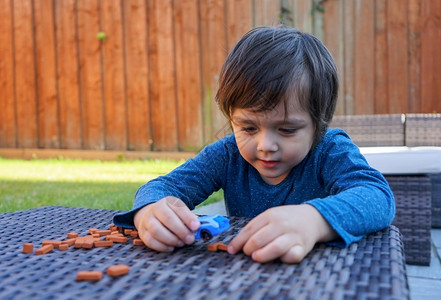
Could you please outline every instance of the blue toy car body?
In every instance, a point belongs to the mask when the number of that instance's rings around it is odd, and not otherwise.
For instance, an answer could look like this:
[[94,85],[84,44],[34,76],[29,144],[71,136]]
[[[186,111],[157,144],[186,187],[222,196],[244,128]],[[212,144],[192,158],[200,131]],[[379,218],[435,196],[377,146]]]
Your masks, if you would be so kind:
[[219,234],[225,231],[230,228],[229,219],[220,215],[213,215],[211,216],[202,216],[198,217],[201,225],[198,230],[194,232],[196,241],[197,240],[201,239],[205,241],[210,240],[214,236]]

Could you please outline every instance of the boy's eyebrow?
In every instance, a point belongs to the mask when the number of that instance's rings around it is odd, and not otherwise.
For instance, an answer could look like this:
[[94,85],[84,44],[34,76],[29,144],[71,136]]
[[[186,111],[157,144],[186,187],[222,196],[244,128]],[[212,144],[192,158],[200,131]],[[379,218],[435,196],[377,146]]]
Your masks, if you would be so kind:
[[[275,123],[279,125],[285,125],[287,124],[299,126],[306,125],[307,123],[307,121],[301,118],[292,117],[288,117],[288,118],[277,121]],[[239,117],[233,117],[232,120],[233,123],[256,123],[251,119],[253,118]]]
[[236,117],[232,117],[232,119],[231,119],[233,123],[250,123],[254,122],[252,120],[248,118]]
[[286,124],[302,125],[307,124],[307,121],[303,119],[294,117],[288,117],[288,118],[282,121],[281,123]]

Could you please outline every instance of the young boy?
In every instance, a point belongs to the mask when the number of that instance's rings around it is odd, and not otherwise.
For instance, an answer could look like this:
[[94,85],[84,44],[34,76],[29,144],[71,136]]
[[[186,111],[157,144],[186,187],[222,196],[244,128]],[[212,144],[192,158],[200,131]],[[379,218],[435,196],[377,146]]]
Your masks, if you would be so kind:
[[132,211],[114,216],[114,223],[121,226],[135,226],[146,246],[159,251],[172,251],[177,247],[195,242],[192,232],[200,226],[197,217],[190,211],[215,191],[223,189],[228,214],[253,218],[229,244],[228,251],[233,254],[241,250],[257,262],[266,262],[278,258],[287,263],[299,263],[312,249],[317,242],[324,242],[343,247],[359,240],[365,235],[391,225],[395,212],[394,198],[388,184],[379,172],[371,168],[347,135],[340,129],[329,130],[327,127],[332,118],[336,104],[338,87],[337,71],[331,55],[323,44],[311,35],[283,27],[260,27],[250,31],[240,40],[228,56],[221,71],[218,92],[216,98],[220,108],[230,121],[234,133],[204,148],[199,154],[168,174],[148,182],[137,191]]

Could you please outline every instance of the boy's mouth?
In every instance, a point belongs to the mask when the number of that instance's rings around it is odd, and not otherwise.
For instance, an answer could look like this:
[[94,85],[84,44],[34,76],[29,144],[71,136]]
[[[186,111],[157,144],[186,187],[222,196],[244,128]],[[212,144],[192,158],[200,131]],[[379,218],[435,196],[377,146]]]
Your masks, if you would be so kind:
[[260,164],[264,167],[267,168],[272,168],[276,166],[279,162],[280,161],[263,160],[259,159]]

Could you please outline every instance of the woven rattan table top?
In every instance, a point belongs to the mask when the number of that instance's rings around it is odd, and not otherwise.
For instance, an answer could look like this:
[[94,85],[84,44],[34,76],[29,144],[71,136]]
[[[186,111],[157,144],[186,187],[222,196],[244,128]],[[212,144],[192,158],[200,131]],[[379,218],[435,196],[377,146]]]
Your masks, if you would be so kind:
[[[209,252],[206,248],[207,244],[201,241],[177,250],[170,254],[155,252],[144,246],[135,246],[131,243],[115,245],[109,248],[77,249],[71,246],[67,251],[54,250],[46,255],[22,254],[22,243],[33,243],[38,248],[43,240],[52,239],[64,240],[68,232],[74,231],[82,235],[88,234],[88,228],[107,229],[116,211],[51,206],[9,213],[0,214],[0,299],[196,299],[409,299],[409,293],[403,253],[401,234],[394,226],[366,237],[345,249],[322,245],[318,245],[300,264],[288,265],[277,261],[265,264],[256,263],[243,254],[231,255],[225,252]],[[125,263],[131,267],[129,274],[115,278],[105,275],[99,282],[75,281],[77,271],[94,270],[105,271],[108,266]],[[211,240],[228,243],[247,222],[245,218],[231,218],[232,228]]]

